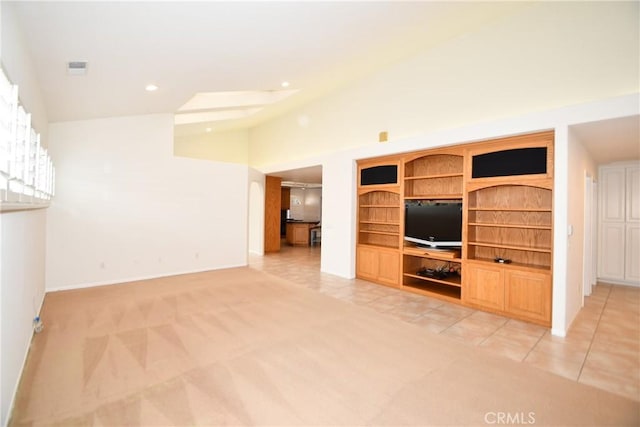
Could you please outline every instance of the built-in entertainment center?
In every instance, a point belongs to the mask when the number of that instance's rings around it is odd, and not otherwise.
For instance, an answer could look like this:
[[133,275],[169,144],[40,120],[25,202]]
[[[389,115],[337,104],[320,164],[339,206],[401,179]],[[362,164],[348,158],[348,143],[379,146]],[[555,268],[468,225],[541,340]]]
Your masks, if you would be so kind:
[[551,325],[552,244],[553,132],[547,131],[358,161],[358,203],[356,273],[359,278],[547,326]]

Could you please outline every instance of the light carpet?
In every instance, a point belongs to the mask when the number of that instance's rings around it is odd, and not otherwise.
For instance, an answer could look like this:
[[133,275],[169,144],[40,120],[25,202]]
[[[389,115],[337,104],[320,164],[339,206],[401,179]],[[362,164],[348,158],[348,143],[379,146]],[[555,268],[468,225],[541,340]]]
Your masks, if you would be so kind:
[[116,285],[47,294],[43,309],[44,331],[34,337],[9,425],[65,425],[121,426],[130,425],[286,425],[290,426],[333,425],[486,425],[505,424],[566,425],[640,425],[640,403],[492,355],[377,312],[328,297],[273,276],[245,267]]

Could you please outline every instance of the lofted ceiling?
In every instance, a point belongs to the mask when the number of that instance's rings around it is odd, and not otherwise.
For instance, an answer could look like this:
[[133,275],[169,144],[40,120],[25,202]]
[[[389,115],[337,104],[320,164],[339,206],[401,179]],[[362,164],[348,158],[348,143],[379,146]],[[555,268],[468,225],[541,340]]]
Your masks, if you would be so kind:
[[[235,115],[247,118],[226,121],[226,127],[250,127],[319,96],[358,76],[415,52],[486,24],[525,6],[524,2],[411,2],[395,1],[351,2],[244,2],[199,1],[195,2],[160,1],[70,2],[46,1],[3,1],[3,7],[13,7],[32,57],[50,122],[153,113],[175,113],[198,93],[281,90],[283,81],[288,81],[295,94],[254,114]],[[68,75],[66,67],[69,61],[88,61],[88,73],[83,76]],[[181,133],[201,132],[207,123],[185,124]],[[158,85],[158,90],[151,92],[144,91],[148,84]],[[213,128],[222,128],[218,121]]]
[[[176,135],[201,134],[206,127],[218,130],[252,127],[334,90],[376,69],[485,25],[529,6],[533,2],[419,1],[340,1],[336,2],[216,1],[124,1],[104,2],[82,1],[3,1],[3,7],[12,7],[31,57],[50,122],[155,113],[184,114],[176,122],[189,122],[184,113],[189,112],[204,119],[176,126]],[[572,126],[598,164],[638,157],[638,121],[636,117]],[[228,120],[208,122],[203,100],[219,102],[217,93],[247,92],[260,97],[259,101],[235,101],[231,104],[245,109],[250,114],[228,113]],[[294,181],[319,182],[322,170],[318,167],[305,171],[304,177],[294,171],[283,172],[283,178]],[[68,61],[89,61],[86,75],[68,75]],[[282,97],[275,92],[283,90],[282,81],[288,81],[290,96]],[[144,91],[149,83],[159,86],[155,92]],[[265,102],[269,98],[278,98],[278,102]]]

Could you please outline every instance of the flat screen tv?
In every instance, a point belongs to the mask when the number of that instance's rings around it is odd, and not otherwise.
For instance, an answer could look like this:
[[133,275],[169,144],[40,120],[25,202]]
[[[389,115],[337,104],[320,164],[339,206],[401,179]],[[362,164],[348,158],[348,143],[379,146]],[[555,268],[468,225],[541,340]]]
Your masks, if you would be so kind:
[[434,203],[420,202],[406,203],[405,208],[405,240],[415,243],[419,246],[434,248],[439,248],[462,247],[462,203],[458,201],[454,202],[442,202]]

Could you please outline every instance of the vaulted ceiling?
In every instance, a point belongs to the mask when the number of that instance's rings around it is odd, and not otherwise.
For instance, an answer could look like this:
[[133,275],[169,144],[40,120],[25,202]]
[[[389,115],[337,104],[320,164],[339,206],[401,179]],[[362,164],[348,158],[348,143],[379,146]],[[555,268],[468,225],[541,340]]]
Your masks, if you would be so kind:
[[[530,2],[371,1],[307,2],[237,2],[211,1],[185,2],[169,1],[115,2],[3,1],[3,7],[13,7],[34,64],[50,122],[153,113],[180,113],[187,109],[203,120],[177,126],[176,134],[202,133],[205,128],[212,126],[217,130],[251,127],[339,88],[365,74],[424,49],[478,28],[529,6]],[[638,158],[638,116],[621,120],[576,126],[575,131],[599,164],[614,158]],[[254,91],[263,99],[282,99],[277,102],[254,105],[248,100],[208,108],[197,100],[219,98],[212,92]],[[87,75],[69,75],[66,65],[71,61],[88,61]],[[206,122],[212,116],[239,117],[222,121]],[[284,81],[288,82],[289,97],[279,96]],[[149,84],[157,85],[159,89],[150,93],[144,89]],[[601,142],[604,136],[609,140],[608,145]]]
[[[36,2],[12,2],[34,63],[51,122],[152,113],[174,113],[197,93],[240,91],[278,91],[285,80],[296,93],[245,118],[228,121],[235,127],[249,127],[317,97],[359,76],[417,51],[478,27],[522,7],[525,3],[477,2],[226,2],[212,1],[190,2],[62,2],[54,1]],[[68,75],[67,68],[68,61],[88,61],[87,75],[82,76]],[[158,90],[151,92],[144,91],[148,84],[158,85]]]

